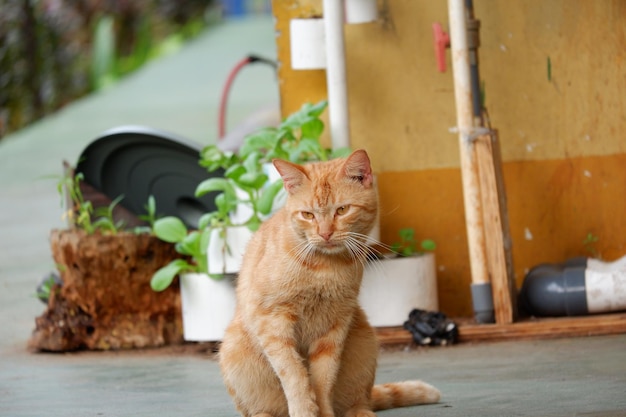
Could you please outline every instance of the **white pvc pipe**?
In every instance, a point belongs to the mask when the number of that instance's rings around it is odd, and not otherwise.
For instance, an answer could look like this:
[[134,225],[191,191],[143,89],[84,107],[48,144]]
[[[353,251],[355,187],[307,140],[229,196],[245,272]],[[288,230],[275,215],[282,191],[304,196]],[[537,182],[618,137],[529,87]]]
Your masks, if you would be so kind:
[[329,107],[330,131],[333,149],[350,146],[349,123],[345,55],[345,47],[343,27],[344,21],[344,15],[343,0],[323,0],[324,21],[326,36],[326,52],[327,62],[326,70]]
[[464,0],[448,0],[451,50],[458,129],[459,133],[461,169],[462,177],[465,215],[472,280],[472,284],[482,284],[490,282],[487,267],[484,231],[482,227],[482,216],[478,172],[472,137],[474,129],[472,111],[472,101],[469,62],[469,51],[467,41],[466,16]]

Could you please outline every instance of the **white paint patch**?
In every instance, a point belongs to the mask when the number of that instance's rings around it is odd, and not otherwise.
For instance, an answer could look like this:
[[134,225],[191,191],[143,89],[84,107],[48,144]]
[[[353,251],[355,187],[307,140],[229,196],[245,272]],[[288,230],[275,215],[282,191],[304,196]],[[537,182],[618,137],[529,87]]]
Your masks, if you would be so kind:
[[446,267],[443,265],[439,265],[438,268],[438,270],[442,272],[446,270]]
[[588,310],[591,313],[600,313],[605,312],[618,311],[626,309],[626,271],[614,271],[610,272],[587,269],[585,273],[586,294]]
[[583,138],[583,140],[587,141],[591,141],[591,136],[588,134],[586,134]]
[[537,146],[539,144],[535,143],[529,143],[527,144],[526,145],[526,149],[528,153],[533,152],[533,151]]
[[590,178],[592,177],[592,175],[590,171],[586,170],[584,170],[583,173],[584,176]]
[[530,230],[526,227],[524,230],[524,235],[525,239],[529,241],[533,240],[533,236]]
[[500,48],[502,52],[507,52],[507,48],[504,44],[500,44]]

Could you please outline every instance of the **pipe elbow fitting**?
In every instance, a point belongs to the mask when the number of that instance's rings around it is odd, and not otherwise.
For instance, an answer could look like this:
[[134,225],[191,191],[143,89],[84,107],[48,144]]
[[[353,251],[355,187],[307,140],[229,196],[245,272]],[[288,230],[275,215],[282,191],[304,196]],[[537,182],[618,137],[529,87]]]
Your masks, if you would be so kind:
[[538,316],[568,316],[585,315],[589,313],[587,305],[585,277],[586,262],[579,259],[571,262],[569,261],[562,265],[540,265],[532,269],[526,276],[520,292],[521,301],[530,314]]

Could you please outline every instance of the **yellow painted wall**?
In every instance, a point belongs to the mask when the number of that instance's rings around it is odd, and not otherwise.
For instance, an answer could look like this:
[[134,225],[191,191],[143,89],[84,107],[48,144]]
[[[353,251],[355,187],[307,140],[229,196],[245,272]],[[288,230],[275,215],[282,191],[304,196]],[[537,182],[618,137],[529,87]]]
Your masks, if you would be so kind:
[[[608,261],[626,254],[626,2],[621,0],[475,0],[475,15],[481,22],[480,70],[486,93],[486,104],[493,126],[499,130],[508,198],[516,278],[519,286],[527,269],[541,262],[556,262],[572,256],[589,254],[582,241],[589,232],[600,238],[593,248]],[[447,29],[447,2],[423,0],[379,0],[380,17],[377,23],[345,26],[352,146],[367,148],[380,179],[382,239],[390,243],[400,227],[413,226],[421,236],[434,238],[439,245],[437,251],[440,307],[449,315],[471,315],[470,279],[462,201],[457,136],[448,131],[456,122],[452,74],[436,72],[431,24],[438,21]],[[289,18],[322,15],[321,1],[274,0],[282,108],[286,115],[306,102],[326,98],[325,71],[295,71],[290,68],[289,45]]]

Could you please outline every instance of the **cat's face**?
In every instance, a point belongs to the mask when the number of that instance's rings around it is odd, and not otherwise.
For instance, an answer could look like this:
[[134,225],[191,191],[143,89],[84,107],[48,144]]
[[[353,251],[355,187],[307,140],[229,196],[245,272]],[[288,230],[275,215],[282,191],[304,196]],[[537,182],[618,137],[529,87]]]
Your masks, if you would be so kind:
[[303,241],[302,245],[319,252],[330,254],[349,252],[359,257],[366,255],[367,235],[376,221],[378,208],[377,193],[375,188],[369,159],[365,151],[356,151],[347,158],[299,166],[283,161],[273,162],[283,178],[289,197],[286,204],[286,209],[289,213],[292,227]]

